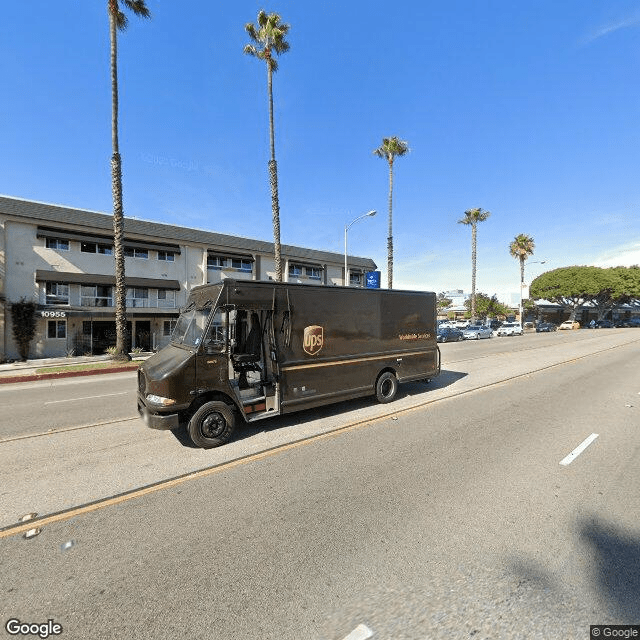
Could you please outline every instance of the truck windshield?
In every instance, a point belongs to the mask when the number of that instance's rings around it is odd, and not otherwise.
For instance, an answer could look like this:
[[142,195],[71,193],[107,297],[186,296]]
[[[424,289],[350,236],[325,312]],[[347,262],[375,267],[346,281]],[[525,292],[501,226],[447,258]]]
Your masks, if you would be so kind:
[[192,309],[181,314],[176,324],[171,340],[174,343],[192,347],[200,344],[207,321],[211,312],[211,306],[203,309]]

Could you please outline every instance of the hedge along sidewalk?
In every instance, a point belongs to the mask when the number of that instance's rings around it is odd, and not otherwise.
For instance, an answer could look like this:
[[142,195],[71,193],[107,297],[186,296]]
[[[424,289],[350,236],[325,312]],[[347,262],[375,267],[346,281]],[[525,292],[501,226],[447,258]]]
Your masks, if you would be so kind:
[[[32,360],[24,362],[0,365],[0,384],[23,382],[70,377],[122,372],[135,370],[147,357],[138,357],[130,362],[119,362],[107,359],[103,357],[63,358],[40,360]],[[76,361],[73,365],[69,360]]]

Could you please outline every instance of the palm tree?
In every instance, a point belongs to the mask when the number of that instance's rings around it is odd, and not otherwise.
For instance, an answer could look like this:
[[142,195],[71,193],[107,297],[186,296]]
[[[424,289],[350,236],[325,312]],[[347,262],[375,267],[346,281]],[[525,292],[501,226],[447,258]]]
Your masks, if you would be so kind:
[[520,275],[521,287],[524,285],[525,263],[529,256],[533,255],[535,247],[534,239],[526,234],[518,234],[515,238],[509,245],[510,255],[515,258],[519,259],[520,263]]
[[509,245],[510,255],[520,260],[520,305],[519,309],[520,313],[520,320],[522,323],[523,309],[523,302],[522,298],[523,294],[525,279],[525,260],[534,253],[535,244],[533,238],[524,234],[518,234]]
[[279,203],[277,173],[277,165],[275,157],[275,142],[273,108],[272,75],[279,68],[274,55],[279,55],[288,51],[290,47],[285,38],[290,28],[289,24],[283,24],[279,15],[275,13],[267,14],[261,9],[257,17],[257,24],[247,23],[245,29],[254,44],[247,44],[244,48],[244,53],[265,61],[267,68],[267,81],[269,108],[270,158],[268,165],[271,189],[274,238],[274,257],[277,282],[283,281],[281,257]]
[[145,18],[150,18],[150,12],[145,4],[145,0],[107,0],[110,31],[110,52],[112,95],[112,156],[111,160],[112,176],[112,189],[114,209],[113,217],[114,239],[115,281],[116,352],[113,356],[119,359],[128,359],[126,340],[126,301],[125,268],[123,239],[124,233],[124,219],[122,189],[122,170],[118,136],[118,90],[117,67],[117,31],[124,31],[129,23],[127,17],[120,7],[120,2],[137,16]]
[[387,241],[388,251],[388,263],[387,267],[388,277],[388,289],[392,289],[393,275],[393,245],[392,222],[392,203],[393,181],[393,164],[396,156],[401,157],[409,152],[408,143],[394,136],[389,138],[383,138],[382,145],[372,152],[379,157],[386,159],[389,165],[389,189],[388,204],[389,208],[388,227],[388,237]]
[[477,224],[486,220],[491,215],[489,211],[483,210],[480,208],[465,210],[465,217],[457,222],[472,226],[472,280],[471,303],[471,320],[475,321],[476,303],[476,268],[477,246]]

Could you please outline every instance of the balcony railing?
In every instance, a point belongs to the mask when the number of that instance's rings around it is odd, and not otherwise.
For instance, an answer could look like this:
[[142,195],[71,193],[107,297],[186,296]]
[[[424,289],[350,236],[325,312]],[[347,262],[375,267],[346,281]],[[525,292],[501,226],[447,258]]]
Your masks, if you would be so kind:
[[81,299],[81,306],[94,307],[113,307],[113,297],[87,297],[83,296]]
[[126,306],[133,308],[149,307],[149,300],[145,298],[146,299],[138,298],[126,298]]

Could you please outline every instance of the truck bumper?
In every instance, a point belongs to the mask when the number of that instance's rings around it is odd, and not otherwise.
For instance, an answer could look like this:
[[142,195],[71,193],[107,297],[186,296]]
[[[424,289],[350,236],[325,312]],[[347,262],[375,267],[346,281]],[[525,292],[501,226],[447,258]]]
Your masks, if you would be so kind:
[[179,417],[178,413],[165,414],[151,413],[139,400],[137,406],[138,411],[146,426],[154,429],[165,430],[169,430],[177,428],[179,425]]

